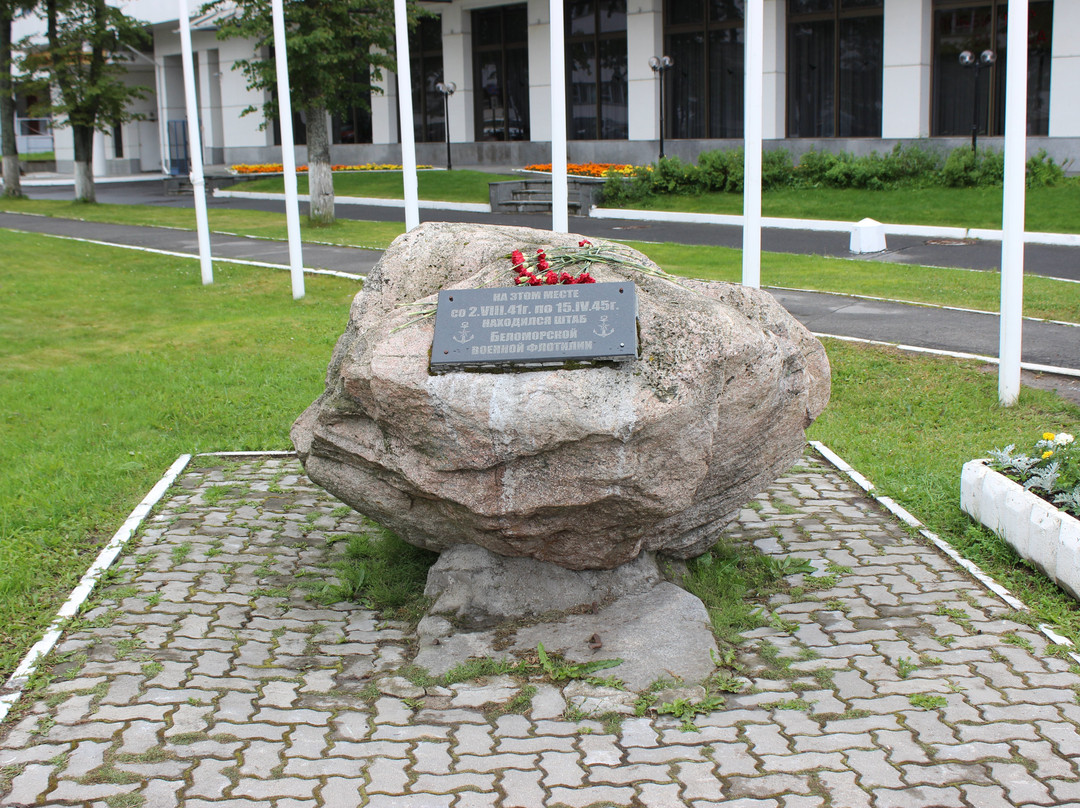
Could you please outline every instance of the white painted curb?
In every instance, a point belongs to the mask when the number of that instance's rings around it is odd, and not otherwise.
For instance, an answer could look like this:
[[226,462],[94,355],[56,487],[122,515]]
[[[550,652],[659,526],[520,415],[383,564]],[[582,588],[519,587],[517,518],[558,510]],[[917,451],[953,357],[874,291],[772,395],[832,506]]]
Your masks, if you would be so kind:
[[[78,614],[102,576],[115,560],[149,513],[191,461],[193,455],[183,454],[174,462],[159,481],[135,508],[83,576],[60,609],[43,636],[27,653],[6,683],[0,689],[0,723],[4,720],[21,696],[38,663],[52,651],[69,620]],[[296,455],[295,450],[279,451],[234,451],[197,453],[198,457],[216,456],[223,457],[291,457]]]
[[[810,445],[817,451],[832,465],[851,479],[871,497],[902,521],[916,530],[940,551],[968,572],[1014,611],[1029,612],[1029,608],[1004,587],[995,581],[971,561],[962,557],[950,544],[928,529],[913,515],[889,497],[879,496],[872,482],[857,472],[845,461],[820,441],[809,441]],[[1040,624],[1037,629],[1053,643],[1074,648],[1074,643],[1056,632],[1047,624]],[[1080,665],[1080,654],[1070,651],[1070,656]]]
[[[200,260],[199,253],[184,253],[126,244],[89,239],[64,235],[6,228],[9,232],[53,238],[95,245],[143,252],[171,257]],[[217,257],[213,259],[215,263],[233,264],[245,266],[291,271],[291,267],[287,265],[245,259]],[[367,276],[335,270],[311,268],[305,267],[303,270],[305,274],[330,276],[353,280],[363,280]]]
[[[418,200],[418,207],[424,209],[460,211],[465,212],[491,213],[491,205],[484,203],[466,203],[431,200]],[[405,207],[405,200],[381,198],[362,198],[343,196],[335,196],[335,204],[401,208]],[[227,198],[265,200],[284,200],[285,194],[265,192],[229,191],[214,189],[213,194],[214,198]],[[310,194],[298,194],[298,200],[306,202],[310,202]]]
[[[614,209],[594,207],[589,210],[590,218],[738,226],[743,226],[742,214],[717,214],[627,209]],[[932,226],[883,223],[884,234],[925,238],[969,239],[993,241],[1001,241],[1001,230],[944,226]],[[826,232],[851,233],[859,223],[836,220],[796,219],[773,217],[762,217],[762,227],[775,229]],[[1080,234],[1067,234],[1036,232],[1025,232],[1025,243],[1058,246],[1080,246]]]
[[[811,332],[815,337],[833,339],[842,341],[881,346],[892,347],[902,351],[977,361],[992,364],[999,364],[999,359],[996,357],[928,348],[897,343],[846,336],[817,332]],[[1035,363],[1021,362],[1021,368],[1032,371],[1080,378],[1080,369],[1069,368],[1045,365]]]
[[4,719],[17,701],[40,660],[52,650],[62,634],[64,627],[71,618],[77,615],[105,571],[113,562],[133,535],[151,509],[162,497],[191,460],[192,455],[184,454],[177,459],[159,481],[135,508],[109,542],[102,550],[60,609],[44,635],[28,652],[2,688],[5,692],[0,698],[0,722]]

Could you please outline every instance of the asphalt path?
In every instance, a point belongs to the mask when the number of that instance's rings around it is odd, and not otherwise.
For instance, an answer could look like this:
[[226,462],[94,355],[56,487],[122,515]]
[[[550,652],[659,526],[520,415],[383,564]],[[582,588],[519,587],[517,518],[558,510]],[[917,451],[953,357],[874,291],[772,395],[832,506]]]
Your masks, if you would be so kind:
[[[998,316],[992,314],[887,302],[834,294],[771,289],[773,296],[814,333],[912,346],[925,349],[995,357],[998,349]],[[198,255],[198,242],[195,232],[169,228],[106,224],[0,212],[0,227],[181,254]],[[1023,362],[1072,370],[1080,375],[1080,327],[1028,320],[1023,324]],[[215,259],[233,259],[254,261],[284,268],[290,266],[287,242],[217,234],[212,234],[211,247]],[[306,244],[303,251],[305,267],[365,275],[381,257],[381,251],[356,248]]]
[[[1000,270],[1001,242],[889,235],[885,252],[857,256],[862,260],[876,261],[887,264],[914,264],[935,267],[961,268],[996,272]],[[570,229],[585,235],[614,240],[637,240],[738,248],[742,247],[742,230],[736,226],[570,217]],[[761,249],[771,252],[818,255],[851,258],[848,233],[763,228]],[[142,204],[189,208],[193,206],[192,194],[166,193],[164,183],[156,181],[99,183],[96,187],[98,201],[119,204]],[[1027,244],[1025,250],[1025,274],[1058,278],[1080,282],[1080,247]],[[551,214],[491,214],[437,210],[420,210],[421,221],[442,221],[516,225],[545,229],[551,226]],[[405,221],[400,208],[338,204],[335,211],[338,218],[375,221]],[[208,195],[208,207],[261,210],[281,213],[285,209],[282,201],[215,198]],[[23,189],[31,198],[71,200],[74,196],[71,186],[32,186]],[[306,213],[306,203],[301,203],[302,212]]]

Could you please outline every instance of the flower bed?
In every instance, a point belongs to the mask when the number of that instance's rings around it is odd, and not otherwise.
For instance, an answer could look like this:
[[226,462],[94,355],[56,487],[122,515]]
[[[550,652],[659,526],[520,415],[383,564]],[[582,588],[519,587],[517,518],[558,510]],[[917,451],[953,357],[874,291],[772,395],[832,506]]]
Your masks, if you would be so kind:
[[[567,163],[567,174],[575,176],[601,178],[605,177],[609,171],[624,175],[629,175],[634,171],[635,166],[628,164],[600,163],[589,163],[581,164]],[[524,170],[550,173],[553,165],[549,164],[536,164],[525,166]]]
[[1071,514],[1080,514],[1080,455],[1072,435],[1044,433],[1042,440],[1036,442],[1033,455],[1017,454],[1013,445],[993,452],[991,460],[972,460],[963,467],[961,482],[961,509],[996,533],[1018,553],[1075,597],[1080,598],[1080,519]]
[[[230,166],[229,171],[234,174],[241,175],[282,173],[284,168],[282,163],[271,163],[269,164],[237,164]],[[397,171],[402,170],[402,165],[382,164],[369,163],[360,165],[347,165],[339,164],[330,166],[333,172],[356,171]],[[307,164],[296,168],[296,172],[306,172],[308,168]],[[418,165],[416,169],[431,169],[431,165]]]

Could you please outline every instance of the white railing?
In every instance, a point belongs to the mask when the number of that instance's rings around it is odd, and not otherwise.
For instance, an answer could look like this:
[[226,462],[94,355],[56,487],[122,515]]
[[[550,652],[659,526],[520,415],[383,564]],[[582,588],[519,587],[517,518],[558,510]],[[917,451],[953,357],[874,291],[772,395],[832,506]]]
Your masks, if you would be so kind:
[[54,148],[51,120],[47,118],[24,118],[16,117],[15,121],[16,139],[16,146],[19,154],[23,155],[44,152],[52,152]]

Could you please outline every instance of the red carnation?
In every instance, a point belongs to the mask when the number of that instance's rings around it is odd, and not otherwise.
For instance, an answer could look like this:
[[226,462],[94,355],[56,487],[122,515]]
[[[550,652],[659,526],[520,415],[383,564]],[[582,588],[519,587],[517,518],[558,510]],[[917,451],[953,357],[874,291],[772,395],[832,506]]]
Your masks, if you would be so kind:
[[582,247],[591,246],[591,242],[587,239],[582,239],[579,243],[579,247]]
[[582,272],[578,277],[576,283],[594,283],[596,282],[594,278],[586,272]]
[[525,258],[523,254],[520,250],[514,250],[511,254],[511,259],[515,265],[524,264]]
[[568,273],[564,271],[559,276],[559,283],[564,284],[571,284],[574,282],[574,278]]
[[549,270],[545,276],[544,280],[547,285],[554,285],[558,284],[559,280],[558,276],[553,270]]
[[537,264],[537,269],[542,272],[550,269],[550,265],[548,261],[544,258],[540,258]]
[[537,286],[542,285],[542,281],[534,275],[529,274],[528,279],[528,284],[531,286]]

